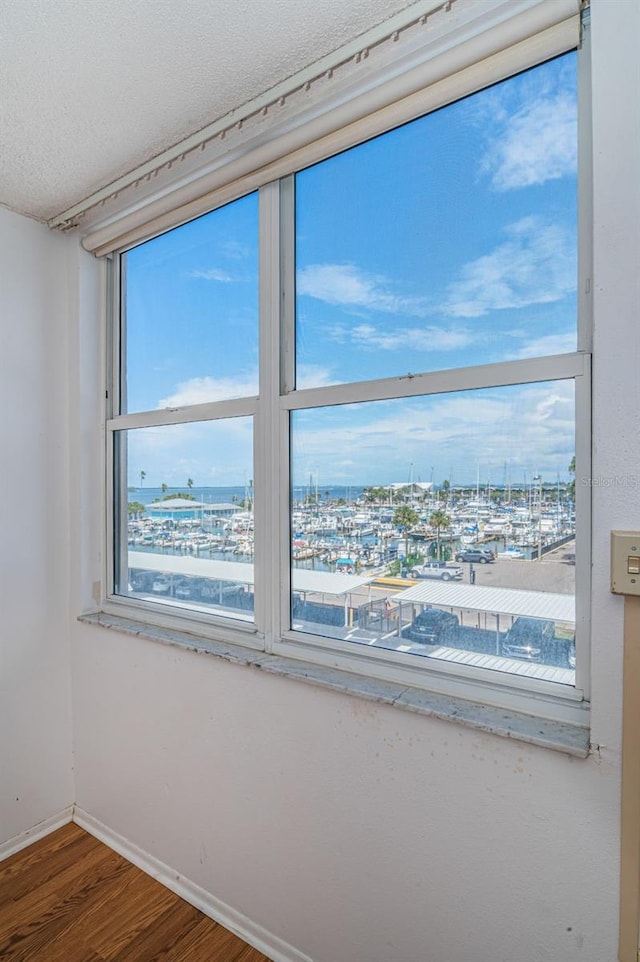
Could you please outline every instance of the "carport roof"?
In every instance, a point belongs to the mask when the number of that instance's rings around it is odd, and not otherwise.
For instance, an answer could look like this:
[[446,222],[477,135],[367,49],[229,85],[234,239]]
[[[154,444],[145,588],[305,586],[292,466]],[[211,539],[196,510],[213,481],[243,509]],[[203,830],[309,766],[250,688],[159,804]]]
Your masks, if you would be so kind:
[[571,594],[564,594],[518,589],[434,582],[417,584],[393,596],[396,602],[410,602],[492,613],[541,618],[569,624],[575,624],[575,596]]
[[[184,556],[165,555],[148,552],[130,551],[128,557],[128,567],[156,571],[163,573],[223,580],[248,585],[254,585],[254,564]],[[344,595],[372,581],[374,576],[348,575],[293,568],[293,590],[311,593],[338,595]]]

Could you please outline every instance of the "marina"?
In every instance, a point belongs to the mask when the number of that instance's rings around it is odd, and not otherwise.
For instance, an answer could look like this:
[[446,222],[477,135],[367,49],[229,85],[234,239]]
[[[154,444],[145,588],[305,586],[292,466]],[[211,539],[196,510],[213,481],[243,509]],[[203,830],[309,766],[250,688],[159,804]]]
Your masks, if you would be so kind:
[[[560,486],[548,489],[538,486],[527,491],[508,492],[494,489],[485,498],[467,490],[437,490],[409,485],[394,491],[389,488],[388,500],[380,500],[381,488],[331,488],[320,494],[299,494],[291,509],[291,554],[293,566],[340,573],[357,573],[364,569],[379,573],[401,574],[406,558],[411,567],[426,560],[453,561],[456,555],[472,546],[491,550],[496,558],[517,562],[536,560],[575,537],[575,516],[570,499],[561,497]],[[252,490],[208,488],[191,497],[180,493],[163,496],[157,489],[135,490],[129,501],[127,543],[132,550],[183,556],[206,557],[215,560],[253,560],[254,522]]]
[[[570,685],[575,681],[575,537],[573,508],[568,487],[545,488],[539,483],[527,490],[434,489],[431,485],[400,485],[383,488],[357,487],[294,491],[290,514],[291,626],[292,630],[399,653],[404,658],[459,663]],[[250,627],[254,622],[254,509],[252,485],[241,488],[205,488],[195,493],[152,489],[129,491],[126,561],[117,577],[116,593],[201,615],[210,613]],[[441,626],[441,634],[422,634],[430,619]],[[524,642],[514,639],[524,632]]]

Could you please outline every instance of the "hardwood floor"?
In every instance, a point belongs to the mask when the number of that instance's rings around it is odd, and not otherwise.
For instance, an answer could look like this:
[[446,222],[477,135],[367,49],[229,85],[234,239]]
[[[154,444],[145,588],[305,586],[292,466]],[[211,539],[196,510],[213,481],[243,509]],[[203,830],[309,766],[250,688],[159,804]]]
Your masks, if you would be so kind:
[[0,863],[0,960],[11,962],[269,962],[267,957],[194,908],[76,825],[68,824]]

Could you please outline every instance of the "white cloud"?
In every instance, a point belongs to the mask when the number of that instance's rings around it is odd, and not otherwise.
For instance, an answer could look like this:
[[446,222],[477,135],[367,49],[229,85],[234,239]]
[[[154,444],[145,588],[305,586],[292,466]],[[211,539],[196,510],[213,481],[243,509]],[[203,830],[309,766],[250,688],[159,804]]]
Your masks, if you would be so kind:
[[[572,381],[548,383],[325,408],[295,413],[293,440],[295,484],[306,483],[310,472],[319,474],[322,483],[388,483],[407,476],[412,464],[414,479],[429,480],[433,467],[436,481],[449,476],[457,483],[474,482],[478,463],[483,484],[488,477],[501,483],[506,474],[515,481],[539,472],[546,480],[564,477],[574,449],[574,406]],[[242,484],[252,476],[252,419],[248,417],[140,429],[127,432],[132,484],[137,484],[140,469],[147,471],[146,487],[165,483],[181,486],[192,476],[196,488],[209,484]]]
[[[482,391],[461,392],[421,399],[411,399],[359,405],[357,412],[350,406],[306,413],[294,434],[294,463],[297,478],[304,478],[308,464],[329,480],[356,483],[388,483],[406,475],[413,464],[413,478],[429,479],[433,467],[436,479],[452,475],[456,483],[473,482],[479,464],[483,483],[490,474],[494,481],[502,481],[507,468],[510,477],[519,482],[524,474],[540,473],[547,479],[565,475],[574,447],[574,399],[572,381],[536,384]],[[351,465],[341,469],[342,460],[353,452],[357,452],[357,471]]]
[[158,408],[174,408],[242,397],[250,397],[258,394],[258,376],[256,371],[246,373],[237,377],[215,378],[209,376],[192,378],[178,385],[172,395],[158,401]]
[[426,314],[426,304],[424,298],[403,296],[393,293],[390,281],[384,277],[367,273],[350,264],[312,264],[298,271],[296,281],[298,294],[309,296],[329,304],[349,308],[363,308],[390,313],[399,313],[420,316]]
[[227,272],[217,268],[213,268],[205,270],[194,270],[189,272],[188,276],[192,278],[218,282],[223,283],[230,283],[236,280],[234,277]]
[[492,251],[466,264],[462,269],[460,279],[449,286],[447,299],[443,307],[444,314],[456,317],[477,317],[497,309],[515,309],[535,304],[556,302],[576,289],[576,249],[574,236],[560,225],[543,222],[539,217],[530,216],[506,227],[507,240]]
[[247,258],[251,252],[251,250],[248,245],[236,240],[227,240],[220,245],[220,251],[229,258],[236,260],[241,260]]
[[577,121],[575,97],[567,91],[561,91],[554,96],[533,97],[514,114],[502,116],[499,130],[493,136],[491,145],[482,163],[482,170],[491,174],[492,184],[496,190],[504,191],[541,184],[568,175],[575,175],[577,164]]
[[[176,408],[258,395],[258,370],[234,377],[218,378],[208,376],[192,378],[177,385],[172,394],[159,400],[157,405],[159,409]],[[337,382],[329,368],[312,364],[299,364],[297,373],[299,386],[306,389],[325,386]]]
[[[447,317],[469,318],[482,316],[493,310],[518,308],[557,301],[576,289],[576,246],[573,234],[561,225],[547,222],[536,216],[528,216],[504,228],[506,239],[487,254],[467,263],[460,271],[458,279],[450,284],[442,304],[429,303],[425,297],[408,297],[393,293],[389,279],[373,275],[348,264],[314,264],[302,269],[297,276],[297,294],[309,296],[328,304],[349,309],[354,313],[365,310],[421,317],[438,313]],[[439,326],[392,328],[383,331],[367,321],[352,327],[336,324],[326,331],[334,340],[387,350],[453,350],[468,346],[476,337],[470,330]]]
[[547,356],[572,352],[576,350],[576,336],[575,332],[566,332],[568,333],[546,335],[529,341],[522,346],[518,352],[518,357],[525,358],[539,356]]
[[456,350],[467,346],[473,342],[475,336],[466,330],[457,330],[449,328],[432,326],[421,328],[391,328],[384,331],[380,331],[370,324],[359,324],[349,331],[352,340],[356,345],[384,350],[443,351]]
[[296,375],[297,385],[301,388],[307,389],[326,386],[335,383],[336,379],[331,373],[330,369],[318,365],[301,363],[297,365]]
[[145,487],[154,487],[166,482],[169,486],[184,486],[188,477],[194,478],[196,495],[198,487],[206,485],[240,485],[253,476],[252,461],[253,427],[251,417],[225,419],[149,427],[128,432],[128,459],[130,467],[130,483],[137,485],[141,468],[146,472]]

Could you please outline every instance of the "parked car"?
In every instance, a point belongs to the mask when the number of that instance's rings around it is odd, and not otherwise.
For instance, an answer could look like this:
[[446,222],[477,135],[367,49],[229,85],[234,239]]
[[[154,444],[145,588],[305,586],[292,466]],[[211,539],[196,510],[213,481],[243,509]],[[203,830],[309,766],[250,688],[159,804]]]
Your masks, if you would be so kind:
[[534,662],[549,661],[547,654],[553,654],[555,638],[555,626],[553,621],[529,617],[519,617],[514,620],[512,627],[507,632],[502,648],[503,656]]
[[194,585],[192,579],[187,578],[183,578],[174,585],[173,593],[175,598],[180,599],[187,600],[192,598],[194,594]]
[[402,631],[403,636],[417,642],[425,644],[445,644],[452,639],[459,629],[459,621],[457,615],[435,608],[428,608],[419,614],[411,624]]
[[470,548],[459,551],[455,556],[456,562],[464,562],[484,564],[495,562],[495,556],[493,551],[489,549],[479,548]]
[[410,573],[411,577],[417,579],[438,579],[443,581],[456,580],[460,580],[463,576],[463,569],[458,566],[448,566],[446,562],[439,562],[435,561],[425,563],[412,569]]
[[152,587],[152,592],[156,594],[169,594],[171,587],[171,580],[170,576],[160,575],[155,578]]

